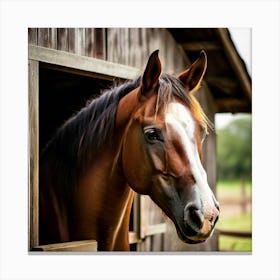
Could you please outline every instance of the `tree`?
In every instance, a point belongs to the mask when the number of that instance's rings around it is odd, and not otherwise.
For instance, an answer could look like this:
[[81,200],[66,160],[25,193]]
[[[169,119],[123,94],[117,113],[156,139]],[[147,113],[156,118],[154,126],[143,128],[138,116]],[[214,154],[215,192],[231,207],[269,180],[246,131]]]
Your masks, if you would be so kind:
[[217,131],[217,163],[218,179],[239,179],[242,175],[249,179],[251,179],[252,155],[252,133],[251,116],[246,116],[235,120],[230,123],[224,128]]

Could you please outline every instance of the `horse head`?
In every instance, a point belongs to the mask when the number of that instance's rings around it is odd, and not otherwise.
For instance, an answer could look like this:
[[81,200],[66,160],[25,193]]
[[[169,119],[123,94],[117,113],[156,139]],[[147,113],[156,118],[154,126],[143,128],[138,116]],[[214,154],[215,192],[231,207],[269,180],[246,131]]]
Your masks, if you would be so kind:
[[207,119],[195,98],[193,93],[199,86],[205,72],[207,63],[206,53],[202,51],[198,59],[186,70],[176,77],[161,73],[162,69],[157,50],[150,57],[142,77],[140,85],[137,89],[138,105],[132,114],[123,139],[121,155],[123,172],[130,187],[135,191],[141,194],[149,195],[153,200],[175,224],[179,237],[186,243],[197,243],[205,241],[211,234],[219,216],[219,206],[207,182],[207,175],[202,164],[202,142],[203,136],[207,131]]

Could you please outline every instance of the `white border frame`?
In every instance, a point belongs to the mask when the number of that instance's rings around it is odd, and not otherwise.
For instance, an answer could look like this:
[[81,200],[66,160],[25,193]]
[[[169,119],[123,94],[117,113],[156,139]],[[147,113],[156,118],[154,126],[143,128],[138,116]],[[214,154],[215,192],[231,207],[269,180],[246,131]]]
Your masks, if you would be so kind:
[[[280,185],[279,178],[279,111],[279,48],[279,10],[278,0],[250,1],[124,1],[24,1],[2,1],[0,6],[1,50],[1,73],[0,126],[1,130],[0,217],[0,279],[158,279],[280,279],[279,212]],[[251,27],[253,31],[252,43],[253,57],[252,61],[253,99],[253,251],[251,255],[200,254],[148,255],[105,255],[100,256],[90,255],[47,255],[41,256],[28,254],[28,140],[28,110],[27,27],[56,26],[95,27],[151,27]]]

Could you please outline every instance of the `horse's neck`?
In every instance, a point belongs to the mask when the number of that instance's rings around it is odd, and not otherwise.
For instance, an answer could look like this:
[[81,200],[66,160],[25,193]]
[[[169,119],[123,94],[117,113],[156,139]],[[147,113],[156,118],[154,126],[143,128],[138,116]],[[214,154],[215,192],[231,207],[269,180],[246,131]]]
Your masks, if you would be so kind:
[[52,177],[50,172],[48,166],[40,166],[40,195],[39,197],[40,201],[39,214],[41,222],[39,223],[40,229],[40,244],[45,244],[63,242],[69,241],[68,222],[66,201],[62,197],[58,195],[57,190],[53,188],[51,179]]
[[[133,191],[127,186],[125,181],[117,167],[112,167],[113,158],[111,158],[107,150],[102,156],[98,156],[95,161],[86,172],[79,184],[73,196],[73,215],[71,225],[71,238],[76,240],[89,239],[96,239],[98,242],[98,250],[117,250],[117,245],[122,246],[119,250],[129,249],[126,241],[128,237],[129,219],[129,215],[133,198]],[[75,230],[79,227],[79,231]]]
[[[130,215],[134,192],[128,186],[123,174],[120,160],[122,135],[125,132],[126,126],[137,103],[137,91],[134,91],[122,99],[117,110],[116,123],[116,130],[114,136],[114,145],[102,149],[103,151],[96,155],[93,163],[87,170],[81,180],[73,198],[75,210],[72,225],[72,229],[73,239],[98,239],[98,250],[129,250],[128,236]],[[79,227],[79,234],[74,230]]]

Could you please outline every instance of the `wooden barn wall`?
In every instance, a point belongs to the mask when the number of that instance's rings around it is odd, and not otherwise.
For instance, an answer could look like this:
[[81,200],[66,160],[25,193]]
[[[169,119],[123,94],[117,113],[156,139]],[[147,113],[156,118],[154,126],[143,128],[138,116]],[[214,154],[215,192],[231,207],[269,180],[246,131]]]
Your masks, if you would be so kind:
[[[79,55],[97,58],[117,63],[131,66],[143,70],[145,67],[149,54],[158,48],[164,72],[177,74],[184,70],[191,63],[183,51],[177,44],[169,32],[165,29],[150,28],[146,29],[130,28],[42,28],[28,28],[28,40],[29,44],[65,51]],[[165,234],[152,235],[145,238],[145,241],[138,246],[138,249],[144,251],[210,251],[217,250],[217,236],[214,234],[212,238],[205,243],[197,245],[188,245],[180,241],[173,224],[164,217],[161,210],[146,196],[141,196],[141,211],[142,219],[146,225],[160,224],[167,221],[167,228]],[[209,135],[204,143],[204,164],[208,177],[209,184],[215,194],[216,180],[216,140],[214,131],[210,131]],[[214,117],[216,110],[212,96],[206,84],[203,84],[201,88],[196,94],[199,101],[210,120],[214,123]]]
[[64,51],[75,54],[85,56],[103,59],[106,59],[106,29],[102,28],[28,28],[28,40],[29,44],[37,45],[43,47]]
[[136,28],[126,29],[111,29],[109,28],[107,32],[107,60],[118,63],[136,67],[143,70],[147,62],[147,59],[152,52],[157,49],[160,50],[159,54],[164,71],[168,73],[177,73],[183,70],[188,62],[188,60],[183,51],[178,47],[170,33],[165,29],[159,29],[155,28],[143,29]]
[[37,45],[43,47],[64,51],[75,54],[85,56],[102,59],[109,61],[131,66],[141,69],[144,69],[150,53],[157,49],[160,49],[160,57],[162,61],[163,67],[166,72],[171,73],[179,72],[183,70],[188,61],[183,52],[175,43],[170,33],[165,29],[149,28],[151,29],[127,28],[74,28],[28,28],[28,40],[29,44]]

